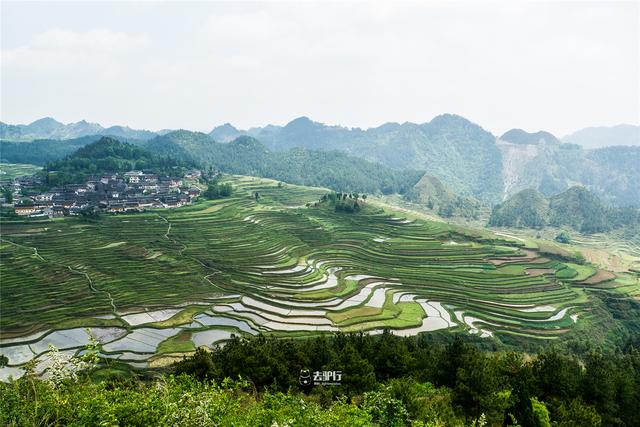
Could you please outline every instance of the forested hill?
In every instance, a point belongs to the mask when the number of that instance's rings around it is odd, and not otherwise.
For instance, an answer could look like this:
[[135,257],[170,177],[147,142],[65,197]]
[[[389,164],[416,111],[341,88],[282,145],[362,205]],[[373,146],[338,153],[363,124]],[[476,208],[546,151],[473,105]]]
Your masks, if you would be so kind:
[[502,203],[494,207],[489,221],[489,225],[494,226],[502,226],[524,228],[536,228],[545,226],[548,222],[548,216],[549,204],[543,195],[536,190],[532,189],[526,189],[517,193]]
[[83,147],[65,158],[47,163],[45,170],[48,185],[58,185],[83,182],[88,176],[113,172],[124,172],[136,169],[150,169],[157,173],[174,176],[182,174],[185,167],[190,166],[187,162],[170,157],[152,153],[144,149],[125,142],[122,142],[110,137],[103,137],[97,141]]
[[539,191],[531,189],[524,189],[502,203],[494,207],[489,222],[490,226],[500,226],[526,228],[538,228],[550,225],[556,227],[568,226],[583,233],[592,233],[608,231],[612,229],[625,226],[632,227],[640,227],[640,210],[629,208],[617,208],[605,206],[598,197],[583,187],[575,186],[559,194],[546,199]]
[[218,143],[213,141],[205,134],[180,130],[156,137],[143,145],[151,151],[174,156],[181,159],[197,161],[204,167],[211,167],[229,173],[266,177],[296,184],[327,187],[341,191],[354,191],[372,193],[404,193],[419,180],[423,173],[415,170],[397,170],[337,151],[320,151],[301,148],[279,151],[271,151],[256,139],[248,136],[241,136],[228,143]]
[[448,114],[443,114],[424,124],[406,123],[388,123],[379,127],[366,130],[336,126],[329,126],[312,121],[305,117],[298,118],[283,127],[271,127],[252,131],[251,134],[270,148],[276,150],[285,150],[294,147],[302,147],[315,150],[338,150],[366,160],[383,164],[396,169],[408,168],[427,171],[432,175],[446,182],[455,192],[465,196],[471,195],[488,202],[498,201],[503,189],[501,172],[502,168],[500,151],[495,142],[495,137],[478,125],[460,116]]
[[92,135],[73,139],[63,140],[46,139],[36,140],[30,142],[0,141],[0,161],[11,163],[26,163],[40,165],[44,165],[48,162],[60,159],[75,152],[78,149],[100,139],[100,135]]
[[406,194],[405,198],[410,201],[420,204],[441,216],[446,218],[454,216],[459,216],[469,218],[477,218],[479,214],[480,204],[477,200],[460,196],[456,194],[445,184],[437,178],[426,173]]
[[445,183],[457,194],[464,197],[472,197],[489,204],[495,204],[525,188],[534,188],[549,196],[563,191],[576,184],[585,186],[610,205],[640,207],[640,186],[634,184],[640,181],[640,147],[610,147],[588,151],[579,145],[563,143],[557,137],[546,131],[527,132],[520,129],[513,129],[498,137],[465,118],[451,114],[444,114],[424,123],[387,123],[376,128],[364,129],[325,125],[301,116],[284,126],[269,126],[242,131],[228,124],[214,129],[210,135],[225,141],[242,134],[253,136],[272,150],[288,150],[295,147],[327,151],[336,150],[398,169],[407,168],[422,170]]

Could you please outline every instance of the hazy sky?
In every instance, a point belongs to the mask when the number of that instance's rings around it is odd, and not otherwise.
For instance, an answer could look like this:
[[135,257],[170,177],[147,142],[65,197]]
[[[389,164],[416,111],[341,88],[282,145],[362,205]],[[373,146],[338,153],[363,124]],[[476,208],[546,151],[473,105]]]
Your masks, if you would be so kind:
[[66,123],[83,119],[105,125],[121,124],[146,129],[179,128],[208,131],[214,126],[228,121],[239,127],[284,123],[303,114],[317,121],[353,127],[372,127],[390,121],[423,123],[444,112],[461,114],[497,135],[516,126],[530,131],[546,129],[560,136],[585,126],[640,123],[640,2],[508,2],[467,1],[451,2],[236,2],[1,2],[1,121],[23,124],[48,115]]

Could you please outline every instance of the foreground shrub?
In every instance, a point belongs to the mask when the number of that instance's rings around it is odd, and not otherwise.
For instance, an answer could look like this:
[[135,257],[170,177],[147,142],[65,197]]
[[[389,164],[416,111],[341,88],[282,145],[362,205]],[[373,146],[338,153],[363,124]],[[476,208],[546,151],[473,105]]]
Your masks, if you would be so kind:
[[7,426],[32,425],[128,425],[141,426],[145,425],[164,426],[187,425],[214,426],[218,425],[231,426],[311,425],[316,426],[372,426],[372,418],[367,409],[341,399],[334,401],[326,408],[307,400],[299,393],[266,392],[257,397],[247,381],[226,381],[219,383],[198,380],[188,375],[163,377],[148,383],[133,381],[117,385],[107,382],[94,383],[87,380],[76,382],[70,381],[57,385],[29,376],[8,384],[0,383],[0,425]]

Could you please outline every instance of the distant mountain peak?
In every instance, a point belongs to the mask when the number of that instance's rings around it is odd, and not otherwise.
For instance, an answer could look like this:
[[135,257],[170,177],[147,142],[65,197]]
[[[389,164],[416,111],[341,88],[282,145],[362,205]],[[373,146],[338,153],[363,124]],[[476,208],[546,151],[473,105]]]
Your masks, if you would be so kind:
[[515,128],[508,131],[499,138],[504,141],[516,144],[529,144],[536,145],[542,143],[549,143],[560,144],[561,142],[555,136],[548,132],[544,131],[540,131],[533,133],[527,132],[522,129]]
[[58,121],[51,117],[48,117],[48,116],[34,121],[27,126],[39,125],[48,124],[46,125],[56,124],[54,125],[64,126],[64,124]]
[[449,125],[455,124],[456,125],[477,125],[464,117],[456,114],[449,113],[445,113],[440,115],[435,116],[428,124],[432,126]]
[[239,130],[228,122],[222,125],[215,127],[209,134],[215,141],[224,143],[232,141],[238,137],[244,134],[244,132]]
[[305,130],[307,129],[323,127],[324,125],[320,123],[312,121],[311,119],[306,116],[301,116],[289,122],[284,128],[288,130]]
[[230,131],[239,132],[239,130],[234,126],[228,122],[225,122],[224,124],[214,127],[212,131],[210,133],[222,131]]
[[233,140],[231,143],[234,144],[248,146],[261,146],[262,148],[262,144],[255,138],[247,135],[241,135]]
[[237,128],[233,126],[233,125],[228,122],[225,122],[221,127],[229,129],[232,129],[237,130]]
[[19,126],[24,131],[35,134],[47,134],[56,132],[65,127],[64,124],[50,117],[44,117],[33,122],[26,126]]

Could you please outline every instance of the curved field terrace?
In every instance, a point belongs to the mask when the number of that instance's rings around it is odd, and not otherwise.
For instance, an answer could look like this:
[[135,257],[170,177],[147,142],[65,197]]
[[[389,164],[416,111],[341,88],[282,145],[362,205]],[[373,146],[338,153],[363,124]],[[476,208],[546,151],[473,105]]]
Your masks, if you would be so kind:
[[463,331],[493,340],[512,336],[534,340],[555,340],[581,323],[594,320],[589,292],[616,288],[619,277],[586,265],[571,264],[502,236],[472,233],[441,222],[431,222],[382,209],[369,200],[358,214],[337,213],[328,208],[312,206],[327,190],[287,185],[268,180],[233,177],[234,192],[232,197],[171,210],[160,210],[128,215],[105,215],[94,223],[75,218],[33,221],[3,219],[0,247],[2,283],[0,352],[8,357],[8,366],[0,370],[2,378],[20,375],[22,365],[35,358],[38,371],[46,371],[49,343],[70,354],[81,351],[93,334],[103,345],[103,355],[140,367],[153,366],[201,347],[222,344],[233,336],[265,334],[296,337],[335,332],[367,331],[378,334],[386,328],[402,336],[434,331]]

